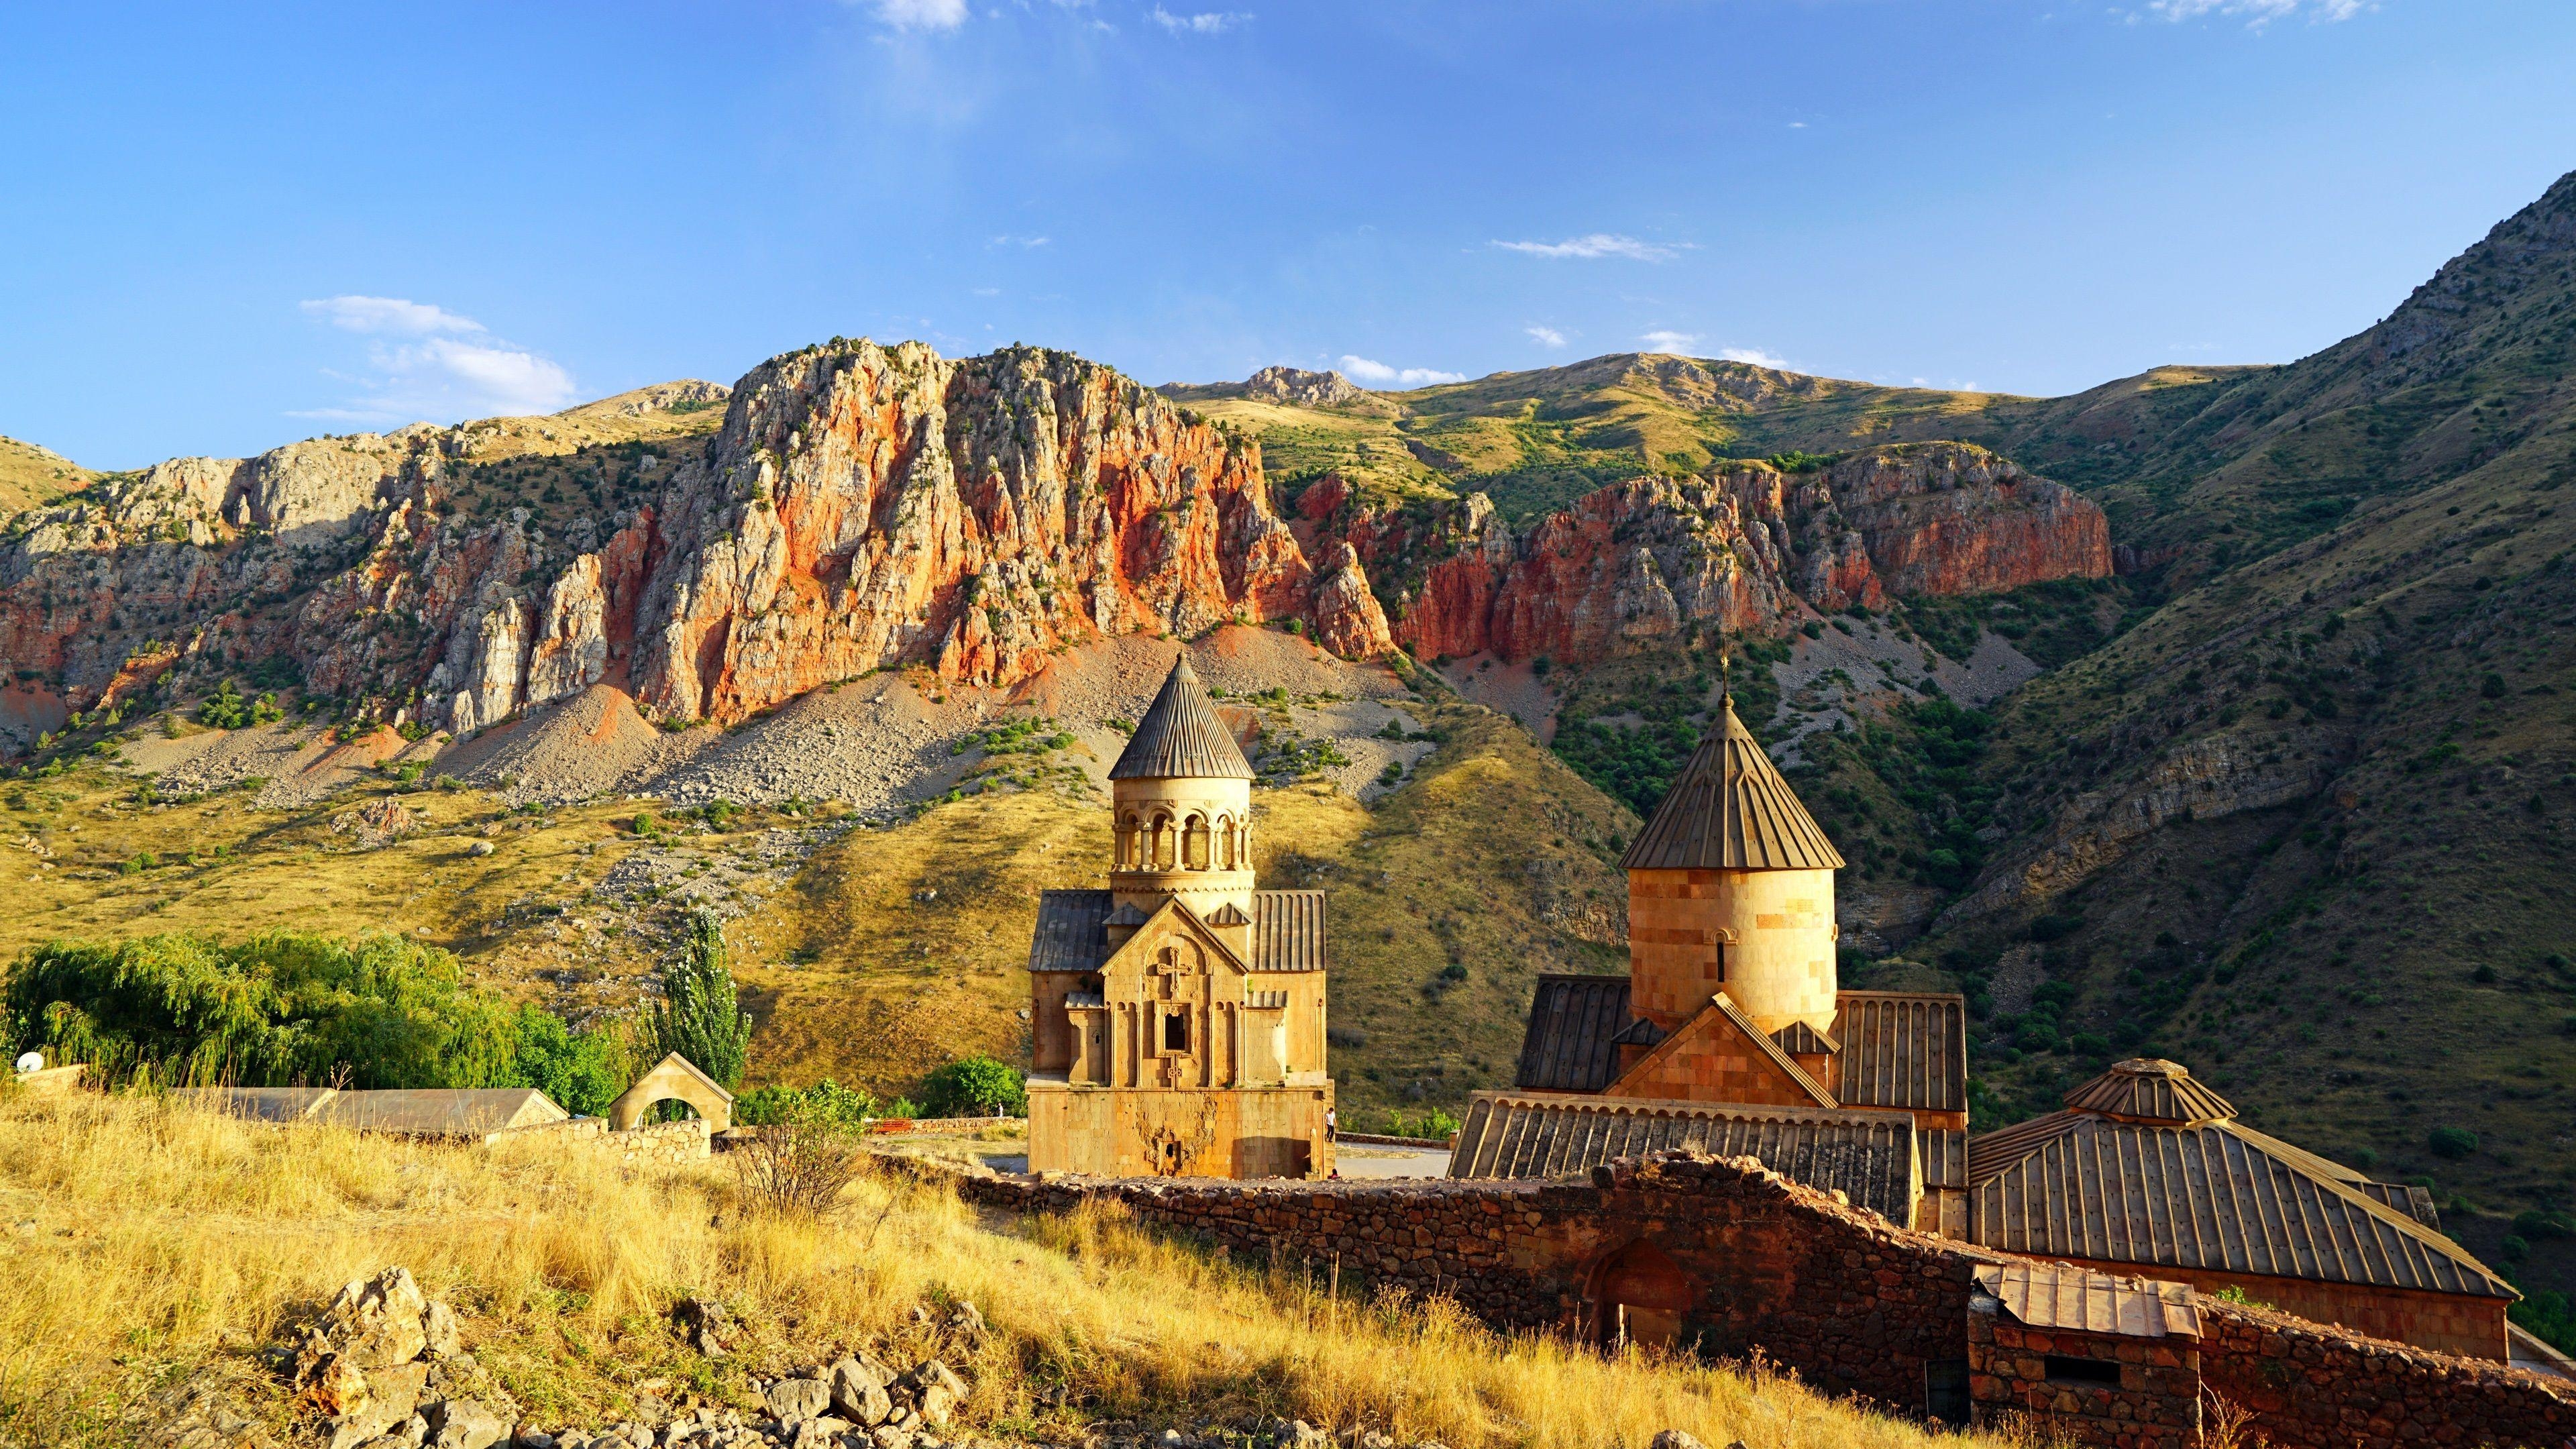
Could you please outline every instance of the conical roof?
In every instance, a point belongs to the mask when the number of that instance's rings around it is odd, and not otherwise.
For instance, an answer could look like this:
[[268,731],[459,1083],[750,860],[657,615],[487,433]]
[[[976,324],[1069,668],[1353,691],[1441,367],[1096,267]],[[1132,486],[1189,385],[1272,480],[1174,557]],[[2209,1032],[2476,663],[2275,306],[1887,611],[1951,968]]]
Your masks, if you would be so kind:
[[1255,779],[1255,774],[1232,735],[1215,714],[1185,654],[1177,662],[1110,773],[1110,779],[1199,778]]
[[2113,1064],[2100,1076],[2074,1089],[2063,1099],[2066,1108],[2132,1122],[2185,1125],[2229,1120],[2237,1114],[2231,1103],[2194,1079],[2179,1063],[2158,1059],[2128,1059]]
[[1621,862],[1622,869],[1836,869],[1846,863],[1736,715],[1729,695],[1723,702],[1721,726],[1705,737]]

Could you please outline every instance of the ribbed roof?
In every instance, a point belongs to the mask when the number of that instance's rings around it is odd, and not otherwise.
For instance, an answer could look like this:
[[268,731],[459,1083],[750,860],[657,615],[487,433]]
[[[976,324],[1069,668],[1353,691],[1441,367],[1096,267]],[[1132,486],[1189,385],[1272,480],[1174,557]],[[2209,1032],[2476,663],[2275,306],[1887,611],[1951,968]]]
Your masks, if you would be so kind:
[[1946,1111],[1966,1111],[1965,998],[1957,994],[1845,991],[1838,992],[1835,1034],[1840,1042],[1836,1096],[1843,1105]]
[[1109,773],[1110,779],[1205,778],[1254,779],[1255,775],[1233,736],[1215,714],[1185,653],[1178,659],[1157,696]]
[[1837,869],[1846,863],[1733,711],[1731,696],[1723,702],[1721,726],[1702,741],[1651,818],[1620,861],[1622,869]]
[[1793,1055],[1833,1055],[1841,1050],[1841,1043],[1830,1034],[1818,1031],[1804,1021],[1795,1021],[1773,1033],[1773,1039],[1783,1050]]
[[2191,1288],[2178,1282],[2102,1274],[2070,1264],[2037,1262],[1977,1266],[1973,1274],[1979,1288],[1999,1301],[2004,1311],[2023,1324],[2037,1328],[2143,1338],[2199,1337],[2200,1326]]
[[1597,1092],[1617,1077],[1617,1038],[1629,1019],[1630,980],[1627,976],[1547,975],[1538,977],[1515,1075],[1515,1085],[1526,1090]]
[[2194,1080],[2181,1064],[2159,1059],[2128,1059],[2113,1064],[2101,1075],[2069,1092],[2063,1100],[2068,1109],[2097,1113],[2127,1121],[2180,1125],[2232,1119],[2237,1113],[2231,1104],[2208,1087]]
[[2374,1197],[2268,1149],[2270,1141],[2224,1120],[2181,1126],[2128,1122],[2080,1111],[2061,1111],[1970,1139],[1970,1239],[1984,1247],[2025,1254],[2502,1298],[2518,1295],[2454,1241]]
[[[1113,953],[1104,928],[1133,907],[1112,911],[1112,892],[1093,889],[1054,889],[1042,891],[1028,965],[1029,971],[1097,971]],[[1253,893],[1253,949],[1249,967],[1256,971],[1324,970],[1327,944],[1325,892],[1310,890],[1259,890]]]
[[1911,1120],[1899,1113],[1783,1110],[1668,1100],[1474,1092],[1451,1159],[1452,1178],[1555,1178],[1576,1175],[1609,1161],[1683,1146],[1719,1156],[1751,1156],[1775,1172],[1815,1188],[1842,1191],[1850,1202],[1902,1225],[1910,1221],[1921,1178]]

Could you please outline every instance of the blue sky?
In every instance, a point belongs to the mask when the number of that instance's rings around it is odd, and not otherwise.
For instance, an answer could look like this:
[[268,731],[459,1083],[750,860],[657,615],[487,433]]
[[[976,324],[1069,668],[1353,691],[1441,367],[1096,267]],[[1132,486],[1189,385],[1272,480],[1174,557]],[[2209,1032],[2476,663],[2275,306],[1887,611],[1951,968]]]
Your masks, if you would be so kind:
[[1881,381],[2062,393],[2169,361],[2287,361],[2357,330],[2576,162],[2576,7],[2561,0],[1587,0],[1561,3],[1278,0],[755,0],[484,5],[9,6],[0,20],[0,430],[111,468],[188,452],[244,453],[310,434],[557,406],[676,376],[731,380],[767,355],[836,334],[921,338],[953,354],[1020,340],[1069,347],[1151,382],[1239,377],[1266,362],[1338,367],[1381,386],[1657,347]]

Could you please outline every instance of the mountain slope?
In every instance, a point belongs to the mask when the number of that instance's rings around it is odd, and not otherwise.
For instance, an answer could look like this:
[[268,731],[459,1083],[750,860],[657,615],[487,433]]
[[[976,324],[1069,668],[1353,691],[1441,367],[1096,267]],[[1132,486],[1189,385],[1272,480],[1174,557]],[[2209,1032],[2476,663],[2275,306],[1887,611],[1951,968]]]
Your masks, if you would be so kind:
[[42,447],[0,435],[0,516],[40,505],[88,486],[97,475]]

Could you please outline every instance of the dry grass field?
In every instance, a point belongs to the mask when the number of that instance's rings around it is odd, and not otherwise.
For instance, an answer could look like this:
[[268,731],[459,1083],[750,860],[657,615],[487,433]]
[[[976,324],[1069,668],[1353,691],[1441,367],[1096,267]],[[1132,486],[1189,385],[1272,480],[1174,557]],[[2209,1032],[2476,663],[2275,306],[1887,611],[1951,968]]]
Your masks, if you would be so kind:
[[[674,1404],[750,1404],[749,1377],[802,1368],[871,1338],[900,1358],[942,1351],[974,1385],[965,1416],[978,1439],[1069,1441],[1083,1417],[1191,1424],[1275,1414],[1470,1449],[1638,1446],[1665,1428],[1772,1449],[1847,1449],[2013,1441],[1942,1435],[1831,1403],[1782,1378],[1640,1356],[1605,1358],[1546,1339],[1501,1339],[1468,1323],[1445,1301],[1330,1299],[1294,1270],[1245,1271],[1150,1237],[1111,1215],[1027,1222],[972,1213],[942,1188],[891,1175],[861,1179],[825,1220],[771,1214],[746,1197],[726,1163],[632,1171],[538,1139],[487,1149],[245,1124],[150,1099],[79,1094],[0,1101],[0,1439],[29,1446],[134,1442],[188,1387],[215,1385],[276,1434],[293,1430],[292,1408],[258,1354],[350,1280],[401,1263],[462,1316],[467,1349],[540,1428],[613,1424],[645,1392]],[[667,1314],[686,1295],[720,1299],[744,1327],[733,1353],[711,1360],[683,1345]],[[993,1330],[970,1348],[909,1321],[916,1304],[974,1302]],[[1043,1409],[1037,1395],[1062,1382],[1085,1407]]]

